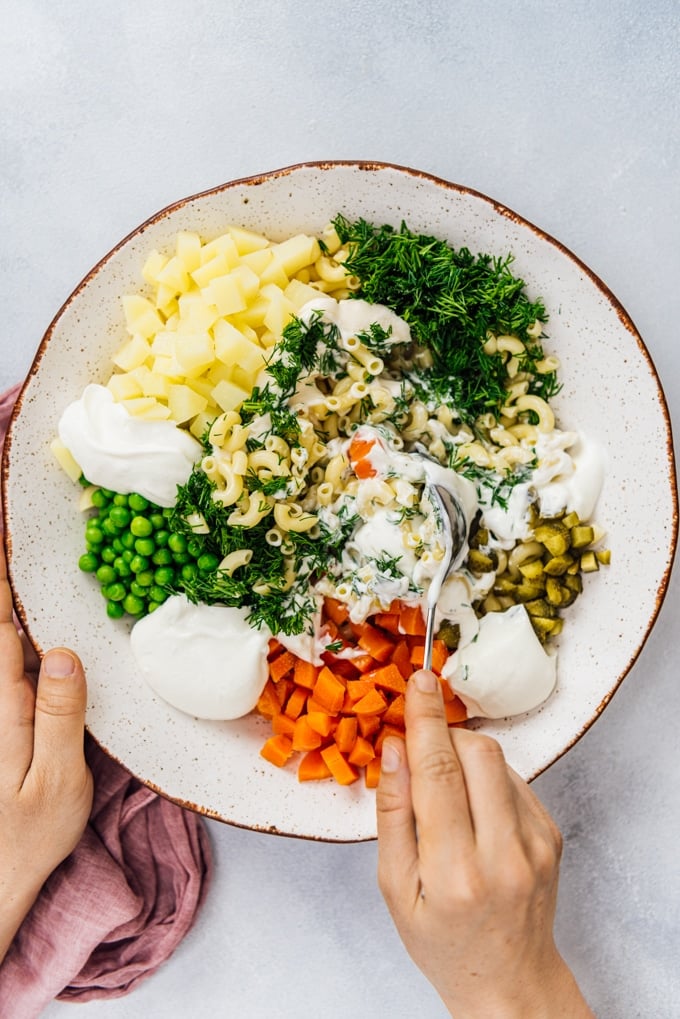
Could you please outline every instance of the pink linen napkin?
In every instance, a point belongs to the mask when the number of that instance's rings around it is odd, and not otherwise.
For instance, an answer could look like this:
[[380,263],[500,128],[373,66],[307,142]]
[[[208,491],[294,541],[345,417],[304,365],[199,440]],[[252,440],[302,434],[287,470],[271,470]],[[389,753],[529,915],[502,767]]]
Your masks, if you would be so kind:
[[[203,819],[149,790],[112,759],[86,733],[86,755],[94,777],[94,803],[87,828],[74,852],[51,874],[0,967],[0,1015],[5,1019],[35,1019],[53,998],[75,1001],[117,997],[129,993],[139,982],[153,973],[172,953],[193,924],[208,887],[212,866],[210,845]],[[18,385],[0,397],[0,450],[19,389]]]

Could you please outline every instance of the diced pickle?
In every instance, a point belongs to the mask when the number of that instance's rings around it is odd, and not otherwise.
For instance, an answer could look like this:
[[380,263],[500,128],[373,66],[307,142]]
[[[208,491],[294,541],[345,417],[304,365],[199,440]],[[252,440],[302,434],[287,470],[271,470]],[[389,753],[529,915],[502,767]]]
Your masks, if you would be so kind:
[[560,606],[567,603],[567,600],[572,597],[573,593],[556,578],[549,576],[546,581],[546,597],[549,603],[554,606]]
[[592,551],[587,551],[581,555],[580,562],[580,567],[583,573],[596,572],[599,568],[599,563],[596,554]]
[[571,540],[571,547],[575,549],[585,548],[592,543],[594,536],[594,532],[592,527],[584,525],[579,525],[571,528],[570,532]]
[[488,555],[474,548],[470,550],[468,557],[468,565],[473,573],[484,573],[492,571],[495,567],[494,560]]
[[558,618],[549,618],[537,616],[530,617],[532,625],[539,638],[543,641],[552,636],[556,636],[562,631],[563,623],[562,619]]
[[536,559],[521,564],[519,567],[520,572],[526,580],[533,580],[543,576],[544,570],[543,564],[540,559]]
[[551,554],[554,557],[563,555],[570,548],[570,533],[568,528],[560,521],[555,520],[541,525],[536,528],[534,534],[535,538],[545,546]]
[[574,560],[572,556],[568,554],[558,554],[547,561],[544,565],[544,572],[550,576],[560,576],[566,572],[569,567],[573,564]]
[[597,561],[602,565],[609,565],[611,561],[611,550],[607,549],[603,549],[605,550],[600,550],[595,553]]
[[450,651],[457,649],[460,639],[460,625],[445,618],[441,624],[437,633],[437,639],[441,640]]
[[552,619],[557,617],[557,608],[553,605],[549,604],[547,600],[541,598],[531,601],[525,603],[525,607],[530,616],[537,616]]

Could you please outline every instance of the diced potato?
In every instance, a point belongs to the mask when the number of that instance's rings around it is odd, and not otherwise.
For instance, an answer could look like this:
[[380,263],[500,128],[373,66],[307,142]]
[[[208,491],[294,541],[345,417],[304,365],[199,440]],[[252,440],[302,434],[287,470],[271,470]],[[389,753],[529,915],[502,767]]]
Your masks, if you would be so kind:
[[167,406],[160,404],[155,398],[149,397],[139,397],[134,399],[125,400],[121,402],[130,415],[150,420],[163,420],[170,418],[170,411]]
[[190,276],[182,261],[177,256],[173,256],[168,262],[158,275],[158,282],[174,292],[176,294],[180,294],[189,289],[190,283]]
[[131,399],[145,395],[139,381],[130,373],[113,374],[106,385],[112,394],[116,402]]
[[167,329],[157,333],[154,337],[151,343],[151,351],[153,355],[170,356],[174,355],[174,346],[176,334],[176,330],[167,330]]
[[216,256],[221,255],[224,263],[227,270],[236,266],[239,262],[239,252],[235,241],[230,233],[226,233],[203,245],[201,252],[201,266],[205,266],[213,260]]
[[305,304],[312,300],[318,299],[319,294],[316,289],[297,279],[292,279],[283,292],[293,306],[296,312],[300,310]]
[[256,296],[260,288],[260,277],[250,268],[244,264],[240,264],[232,270],[231,274],[237,281],[246,302],[253,300]]
[[220,316],[225,316],[240,312],[248,306],[238,280],[231,272],[222,276],[214,278],[201,292],[206,303],[214,306]]
[[262,272],[269,266],[273,258],[272,252],[270,248],[263,248],[249,253],[242,256],[241,261],[243,265],[246,265],[260,277]]
[[81,476],[82,472],[79,466],[68,449],[59,438],[55,438],[50,444],[50,448],[59,465],[65,472],[72,482],[77,482]]
[[132,335],[136,335],[146,339],[163,327],[164,323],[157,310],[150,300],[139,295],[126,295],[122,299],[124,313],[128,332]]
[[177,312],[178,306],[175,291],[171,288],[161,284],[157,286],[155,304],[157,309],[166,320]]
[[176,257],[187,273],[191,273],[201,265],[201,254],[202,244],[200,236],[197,233],[189,231],[181,231],[177,233],[176,244]]
[[217,361],[206,374],[207,380],[212,384],[213,388],[217,386],[218,383],[224,380],[231,381],[232,367],[225,365],[218,361]]
[[123,371],[126,372],[143,364],[150,355],[151,351],[150,345],[145,339],[138,335],[133,335],[130,340],[123,345],[115,354],[112,359],[114,364]]
[[268,238],[263,235],[239,227],[231,226],[228,230],[228,234],[233,238],[238,252],[242,256],[263,249],[270,247],[271,243]]
[[229,366],[238,365],[249,373],[257,373],[264,363],[265,357],[263,350],[248,339],[234,326],[225,320],[219,320],[214,327],[215,355],[220,361]]
[[144,365],[143,365],[129,372],[129,376],[135,379],[140,384],[142,395],[147,396],[151,396],[167,402],[168,390],[168,378],[153,371]]
[[200,395],[185,384],[170,384],[168,395],[168,404],[170,411],[170,416],[176,423],[181,424],[191,419],[206,408],[207,404],[206,398]]
[[189,378],[195,378],[210,367],[215,359],[215,351],[214,342],[211,336],[207,331],[183,334],[178,332],[175,342],[175,357],[185,375]]
[[250,393],[254,387],[256,383],[258,373],[249,372],[237,365],[232,368],[231,379],[236,385]]
[[263,326],[265,316],[269,307],[269,302],[267,298],[260,294],[240,311],[230,316],[232,322],[237,328],[242,329],[244,325],[256,328]]
[[274,256],[288,276],[290,277],[303,268],[315,262],[322,253],[317,239],[311,235],[299,234],[273,246]]
[[223,380],[216,385],[213,391],[213,398],[223,411],[228,411],[237,409],[240,405],[250,394],[250,392],[227,380]]
[[174,356],[159,355],[153,359],[151,370],[155,374],[166,377],[167,379],[180,381],[182,376],[182,371],[181,367]]
[[273,256],[268,266],[264,268],[260,274],[260,279],[262,284],[273,283],[280,287],[283,290],[289,285],[289,276],[286,272],[280,260],[275,256]]
[[147,258],[142,269],[142,275],[145,281],[151,284],[157,284],[158,280],[158,275],[168,262],[168,257],[154,249]]
[[208,302],[202,292],[194,290],[180,296],[178,300],[179,318],[176,329],[181,330],[187,327],[191,330],[210,330],[219,316],[213,302]]
[[280,336],[294,313],[294,308],[291,302],[285,296],[282,290],[274,284],[264,285],[261,291],[262,295],[266,297],[269,302],[269,307],[264,317],[263,323],[267,329]]
[[196,438],[200,440],[218,415],[216,412],[208,407],[206,410],[199,412],[194,418],[189,428],[190,431]]

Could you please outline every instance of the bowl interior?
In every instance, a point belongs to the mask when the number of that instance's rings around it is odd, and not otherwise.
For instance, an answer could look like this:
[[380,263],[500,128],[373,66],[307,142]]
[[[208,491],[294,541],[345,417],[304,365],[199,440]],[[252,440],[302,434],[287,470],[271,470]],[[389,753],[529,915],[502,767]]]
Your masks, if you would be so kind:
[[478,723],[500,740],[512,766],[527,779],[535,776],[571,746],[598,715],[637,656],[655,620],[665,589],[676,543],[677,503],[668,414],[655,368],[631,320],[605,286],[558,242],[483,195],[413,171],[384,164],[307,164],[226,185],[163,210],[127,238],[92,270],[60,311],[45,336],[16,411],[6,453],[6,515],[11,544],[11,577],[22,619],[37,649],[65,643],[77,649],[86,664],[89,686],[88,727],[104,748],[146,783],[179,802],[226,821],[253,828],[327,840],[357,840],[375,837],[374,794],[356,785],[344,789],[329,783],[298,783],[293,771],[273,769],[258,756],[268,726],[256,717],[221,723],[200,721],[177,712],[155,696],[137,674],[128,643],[129,626],[107,619],[91,580],[76,568],[82,545],[82,521],[77,509],[78,492],[57,466],[49,449],[61,412],[89,382],[105,382],[111,373],[110,356],[125,338],[120,296],[142,289],[141,266],[150,248],[170,248],[179,229],[195,230],[208,239],[232,223],[255,229],[278,241],[298,232],[319,232],[335,214],[409,227],[479,252],[514,255],[513,271],[524,279],[531,297],[542,296],[549,313],[547,350],[560,356],[563,388],[553,403],[561,427],[580,429],[607,449],[607,473],[596,517],[607,530],[613,565],[586,580],[584,595],[569,609],[559,644],[558,689],[537,711],[505,721]]

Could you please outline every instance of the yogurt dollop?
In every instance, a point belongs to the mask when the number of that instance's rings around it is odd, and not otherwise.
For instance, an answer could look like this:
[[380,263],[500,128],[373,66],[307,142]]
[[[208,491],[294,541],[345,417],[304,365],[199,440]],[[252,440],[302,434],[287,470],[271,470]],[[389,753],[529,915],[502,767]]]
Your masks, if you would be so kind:
[[229,720],[243,716],[254,708],[266,682],[268,674],[267,651],[271,634],[267,628],[255,629],[250,626],[242,609],[217,605],[193,604],[183,595],[173,595],[156,610],[136,623],[131,634],[132,651],[143,677],[157,694],[178,710],[202,719]]
[[136,492],[162,508],[174,506],[178,485],[186,484],[194,464],[201,457],[201,446],[190,434],[169,421],[151,421],[131,416],[123,406],[114,402],[111,392],[104,386],[89,384],[79,399],[68,406],[63,413],[58,426],[59,436],[90,483],[124,494]]
[[480,620],[478,634],[472,641],[449,657],[442,671],[450,686],[466,705],[470,717],[502,718],[530,711],[547,699],[553,691],[556,680],[556,656],[547,654],[536,636],[525,608],[520,603],[502,612],[490,612]]

